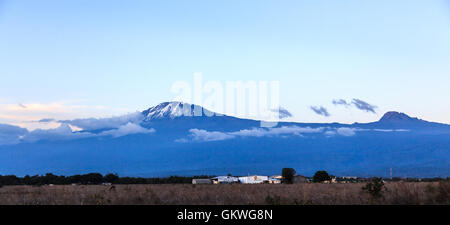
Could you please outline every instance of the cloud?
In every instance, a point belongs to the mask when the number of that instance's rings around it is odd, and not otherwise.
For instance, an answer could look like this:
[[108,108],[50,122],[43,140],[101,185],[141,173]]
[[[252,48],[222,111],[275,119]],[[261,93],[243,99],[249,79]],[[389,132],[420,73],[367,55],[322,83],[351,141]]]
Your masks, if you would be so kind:
[[335,99],[331,102],[336,106],[343,105],[347,107],[353,105],[358,109],[363,111],[368,112],[376,113],[375,110],[377,107],[378,106],[372,105],[362,100],[354,98],[351,102],[347,102],[346,100],[342,99]]
[[21,128],[16,126],[4,124],[0,124],[0,145],[11,144],[16,144],[20,142],[20,138],[24,135],[28,133],[28,130],[24,128]]
[[327,130],[329,131],[324,132],[325,136],[329,137],[332,136],[336,135],[336,131],[331,130]]
[[354,127],[318,127],[314,128],[310,127],[300,127],[295,125],[293,126],[285,126],[273,128],[257,128],[245,129],[237,131],[229,132],[213,131],[209,131],[201,129],[190,129],[189,138],[180,138],[175,140],[175,142],[184,143],[191,141],[216,141],[227,140],[240,137],[254,137],[258,138],[265,137],[273,137],[278,136],[283,137],[287,137],[290,135],[301,137],[306,137],[302,134],[321,134],[327,137],[337,136],[336,135],[348,137],[355,136],[359,132],[364,132],[362,131],[371,132],[404,132],[410,130],[398,129],[394,130],[374,129],[366,129]]
[[114,138],[120,137],[132,134],[136,134],[140,133],[145,134],[154,133],[156,129],[150,128],[148,129],[132,123],[128,123],[117,128],[104,131],[98,134],[93,133],[89,132],[79,132],[75,131],[73,127],[66,123],[62,123],[59,127],[51,129],[37,129],[32,131],[28,131],[27,129],[12,125],[0,124],[0,145],[4,145],[24,143],[30,143],[45,140],[55,141],[60,140],[71,140],[85,138],[97,137],[106,136],[110,136]]
[[135,113],[131,113],[126,115],[108,118],[99,118],[101,119],[93,118],[69,120],[58,121],[60,122],[69,124],[80,128],[84,130],[92,130],[107,129],[118,128],[129,123],[138,124],[144,119],[144,117],[141,112],[137,112]]
[[383,132],[392,132],[396,130],[388,129],[373,129],[374,131]]
[[353,136],[357,133],[355,133],[356,129],[354,128],[340,127],[342,128],[338,128],[336,131],[339,135],[346,136]]
[[45,123],[54,122],[55,120],[56,119],[49,118],[46,118],[36,121],[40,123]]
[[100,133],[100,135],[108,135],[118,138],[116,137],[120,137],[132,134],[136,134],[143,133],[141,134],[151,133],[155,132],[155,129],[152,128],[148,129],[144,128],[139,125],[130,122],[125,125],[119,126],[118,129],[116,129],[105,131]]
[[335,105],[340,105],[349,106],[352,104],[348,103],[347,102],[347,101],[343,99],[337,99],[336,101],[336,99],[331,102]]
[[375,113],[375,108],[377,108],[377,106],[372,105],[359,99],[353,99],[352,102],[353,105],[359,109],[366,112],[370,112]]
[[407,129],[397,129],[394,131],[399,132],[408,132],[411,130]]
[[328,117],[329,115],[330,117],[330,115],[327,110],[327,109],[321,106],[319,107],[313,106],[309,107],[312,109],[310,110],[313,110],[316,114]]
[[6,111],[15,112],[50,112],[54,113],[55,112],[61,113],[62,112],[70,112],[71,110],[83,108],[88,108],[88,106],[82,105],[67,105],[63,103],[54,102],[54,103],[45,104],[39,103],[21,104],[23,103],[17,104],[8,104],[1,106],[2,110]]
[[265,136],[274,136],[288,134],[300,136],[302,136],[302,133],[318,133],[322,132],[324,128],[323,127],[315,128],[306,127],[290,126],[283,126],[281,127],[265,129],[261,128],[246,129],[235,132],[231,132],[232,135],[245,137],[246,136],[260,137]]
[[[290,126],[281,126],[283,127],[271,128],[259,128],[245,129],[237,131],[231,132],[209,131],[198,129],[189,129],[190,135],[193,141],[217,141],[231,139],[238,137],[267,137],[288,135],[303,136],[302,134],[313,133],[321,133],[325,128],[321,127],[317,128],[306,127]],[[177,142],[187,142],[188,140],[184,138],[174,140]]]
[[216,141],[229,139],[234,138],[234,136],[222,132],[214,131],[211,132],[209,131],[197,129],[191,129],[188,131],[192,134],[190,136],[192,137],[194,141]]
[[[43,129],[54,128],[60,125],[62,123],[58,123],[58,120],[70,120],[78,118],[85,118],[104,117],[112,113],[122,115],[126,112],[131,112],[127,109],[117,108],[109,108],[99,105],[88,105],[78,104],[81,100],[75,100],[69,101],[64,101],[45,103],[13,103],[0,103],[0,123],[14,124],[31,129],[35,129],[39,128]],[[54,118],[56,121],[48,122],[36,122],[43,118]]]
[[20,139],[24,141],[25,142],[34,142],[42,140],[70,140],[82,138],[86,138],[95,136],[96,135],[91,133],[85,132],[73,132],[73,131],[69,125],[62,123],[58,128],[45,130],[43,129],[37,129],[31,132],[29,132]]
[[276,113],[278,113],[279,120],[280,119],[292,117],[292,115],[287,109],[280,107],[277,109],[272,109],[269,111]]

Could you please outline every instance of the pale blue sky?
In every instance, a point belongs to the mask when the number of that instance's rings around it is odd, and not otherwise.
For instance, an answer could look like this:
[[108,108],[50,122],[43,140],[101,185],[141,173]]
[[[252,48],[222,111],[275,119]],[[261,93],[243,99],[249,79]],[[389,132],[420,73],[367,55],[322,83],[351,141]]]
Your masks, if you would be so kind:
[[[46,1],[10,1],[0,0],[0,123],[24,124],[19,121],[50,117],[66,118],[116,115],[143,109],[173,98],[170,88],[176,80],[192,81],[193,72],[202,72],[205,80],[279,80],[281,89],[281,105],[295,115],[291,120],[309,122],[364,122],[376,120],[386,111],[396,110],[428,120],[450,123],[450,1],[274,1],[255,0],[217,1],[102,1],[98,0]],[[358,98],[377,106],[377,114],[363,112],[352,108],[332,106],[332,99],[347,99]],[[322,106],[328,109],[330,117],[319,116],[310,110],[310,106]],[[23,113],[13,105],[35,105]]]

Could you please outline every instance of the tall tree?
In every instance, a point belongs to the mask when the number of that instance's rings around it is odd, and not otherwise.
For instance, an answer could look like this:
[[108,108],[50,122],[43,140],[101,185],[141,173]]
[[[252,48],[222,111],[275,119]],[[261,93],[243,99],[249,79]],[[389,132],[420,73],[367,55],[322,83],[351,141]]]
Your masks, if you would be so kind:
[[283,167],[282,172],[283,183],[290,184],[294,183],[293,182],[294,176],[296,173],[295,169],[291,168],[284,168]]
[[331,180],[331,178],[327,172],[325,171],[317,171],[314,176],[313,178],[313,182],[323,182],[329,180]]

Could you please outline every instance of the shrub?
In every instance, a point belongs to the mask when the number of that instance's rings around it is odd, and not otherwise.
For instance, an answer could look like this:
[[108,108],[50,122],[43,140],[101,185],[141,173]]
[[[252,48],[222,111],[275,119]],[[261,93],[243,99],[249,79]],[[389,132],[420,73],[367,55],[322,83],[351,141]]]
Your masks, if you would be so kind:
[[383,180],[380,178],[374,178],[363,187],[362,188],[363,191],[368,193],[374,198],[378,198],[382,197],[382,193],[385,189]]

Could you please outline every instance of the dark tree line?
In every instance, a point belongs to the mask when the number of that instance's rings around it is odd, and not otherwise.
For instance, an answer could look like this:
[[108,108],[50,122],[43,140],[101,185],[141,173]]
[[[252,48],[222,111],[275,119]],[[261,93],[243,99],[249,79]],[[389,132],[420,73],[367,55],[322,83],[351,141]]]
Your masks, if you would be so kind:
[[4,176],[0,175],[0,186],[7,185],[44,185],[53,184],[58,185],[77,184],[81,184],[85,185],[90,184],[101,184],[105,183],[120,184],[157,184],[180,183],[191,183],[193,179],[209,178],[212,176],[197,176],[191,177],[175,176],[160,178],[150,178],[128,177],[120,177],[116,174],[107,174],[104,176],[99,173],[91,173],[82,175],[64,176],[58,176],[50,173],[46,173],[48,174],[42,176],[38,175],[30,176],[18,177],[14,175],[10,175]]

